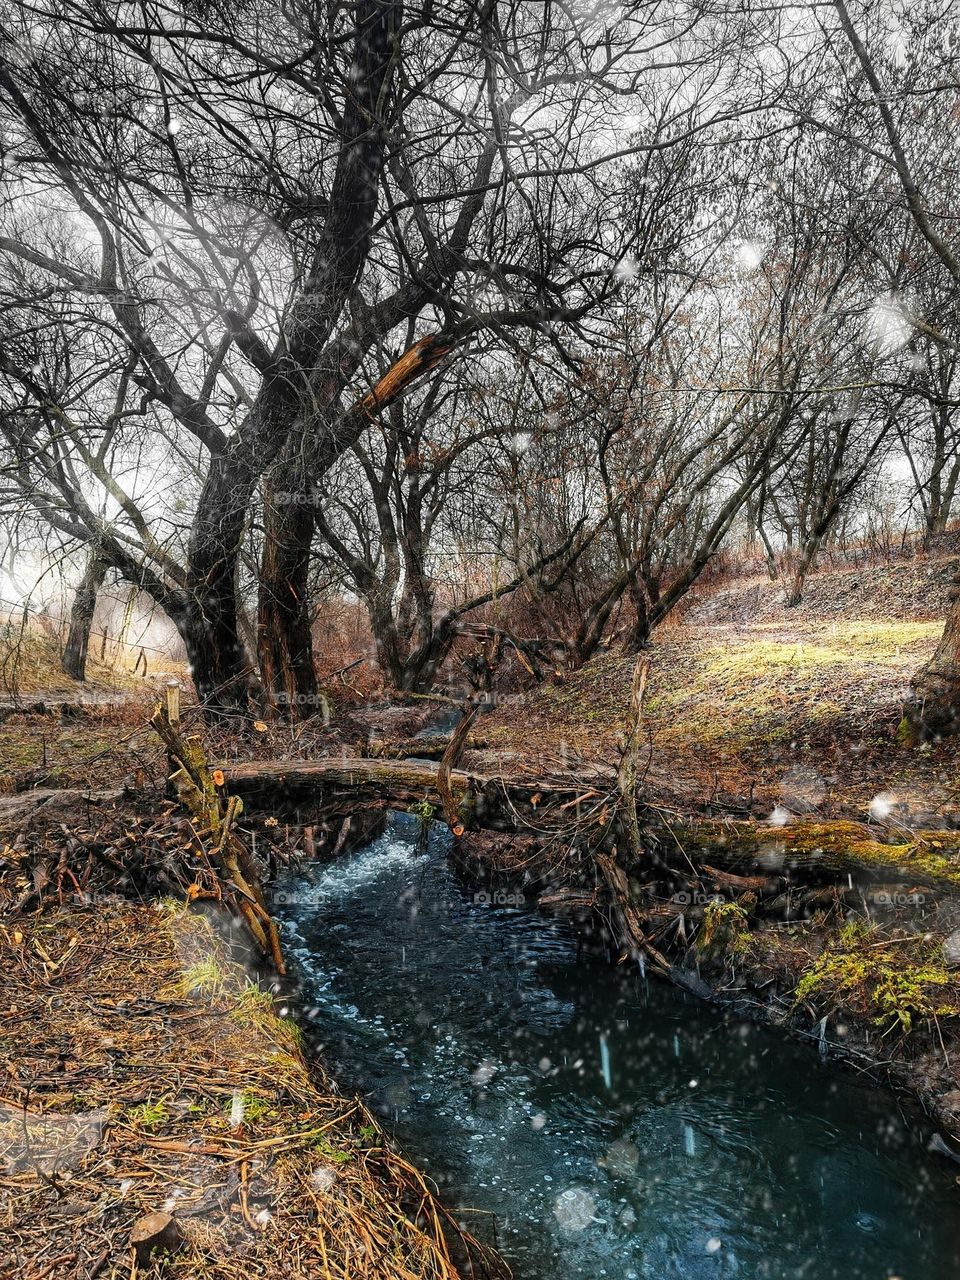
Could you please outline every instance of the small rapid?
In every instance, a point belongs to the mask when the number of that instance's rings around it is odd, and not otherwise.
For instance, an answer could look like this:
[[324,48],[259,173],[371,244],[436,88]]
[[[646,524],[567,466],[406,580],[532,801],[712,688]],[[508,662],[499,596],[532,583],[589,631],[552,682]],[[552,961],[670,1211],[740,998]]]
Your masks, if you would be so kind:
[[298,978],[297,1013],[309,1041],[345,1087],[362,1092],[411,1157],[431,1175],[473,1233],[499,1247],[520,1280],[626,1280],[739,1276],[777,1280],[939,1280],[960,1275],[960,1222],[954,1166],[927,1148],[928,1136],[887,1091],[866,1087],[801,1045],[644,980],[634,969],[576,957],[576,939],[564,923],[543,918],[521,902],[501,907],[461,885],[445,858],[449,834],[436,825],[425,841],[415,819],[393,814],[383,835],[351,857],[277,885],[276,910]]

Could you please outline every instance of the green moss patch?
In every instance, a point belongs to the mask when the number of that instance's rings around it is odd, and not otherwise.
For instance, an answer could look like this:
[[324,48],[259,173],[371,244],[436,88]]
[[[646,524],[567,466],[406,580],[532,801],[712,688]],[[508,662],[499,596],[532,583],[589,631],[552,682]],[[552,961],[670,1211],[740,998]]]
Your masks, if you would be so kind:
[[795,993],[797,1002],[811,1000],[819,1004],[838,1003],[858,1014],[869,1016],[873,1024],[886,1030],[897,1029],[907,1034],[918,1019],[960,1016],[960,985],[955,974],[945,967],[937,948],[922,937],[884,939],[872,926],[856,920],[846,924],[828,942],[823,952],[802,974]]

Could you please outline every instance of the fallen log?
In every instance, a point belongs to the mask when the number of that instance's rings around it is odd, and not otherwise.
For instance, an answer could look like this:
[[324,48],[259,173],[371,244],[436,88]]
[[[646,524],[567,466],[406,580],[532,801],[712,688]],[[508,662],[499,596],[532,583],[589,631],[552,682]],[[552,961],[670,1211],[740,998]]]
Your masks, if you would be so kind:
[[778,827],[760,823],[703,820],[668,822],[660,818],[658,838],[661,856],[674,860],[674,856],[710,864],[711,869],[774,876],[832,881],[848,877],[869,883],[914,884],[950,893],[960,893],[960,832],[949,830],[911,831],[908,839],[890,840],[888,831],[848,821],[797,822]]
[[[406,809],[426,803],[439,811],[443,805],[444,790],[440,764],[430,761],[334,757],[311,761],[252,761],[220,765],[228,788],[250,804],[296,825],[310,825],[321,811],[348,799],[354,808]],[[572,820],[570,805],[583,798],[585,787],[600,793],[613,787],[614,775],[608,771],[531,778],[453,769],[449,770],[449,794],[463,828],[518,831],[554,829]]]
[[[248,799],[261,798],[275,812],[278,805],[285,811],[292,805],[309,808],[312,801],[344,791],[356,794],[358,801],[373,792],[385,803],[398,807],[426,798],[439,804],[440,796],[437,787],[438,764],[432,762],[385,760],[360,757],[332,757],[311,761],[251,761],[219,766],[231,791]],[[460,801],[470,790],[481,788],[490,780],[459,771],[451,771],[450,786],[455,797]]]
[[[727,891],[775,892],[778,879],[832,883],[849,877],[858,882],[921,886],[950,893],[960,892],[960,832],[944,830],[910,832],[908,838],[892,839],[890,831],[848,821],[796,822],[780,827],[753,821],[686,819],[675,821],[656,809],[640,805],[639,820],[644,846],[663,870],[673,866],[681,876],[692,870]],[[230,790],[275,816],[298,825],[308,825],[333,804],[349,808],[406,809],[426,803],[439,811],[444,800],[441,767],[433,761],[334,757],[311,761],[252,761],[221,766]],[[603,844],[603,797],[616,795],[617,779],[612,770],[595,767],[577,773],[539,777],[451,768],[449,775],[450,798],[465,829],[553,834],[571,820],[587,796],[599,815],[589,829],[590,839]]]
[[59,814],[73,817],[78,812],[84,813],[91,809],[115,804],[126,794],[122,787],[97,791],[75,788],[50,788],[33,790],[0,796],[0,832],[18,829],[28,824],[41,813],[47,818]]

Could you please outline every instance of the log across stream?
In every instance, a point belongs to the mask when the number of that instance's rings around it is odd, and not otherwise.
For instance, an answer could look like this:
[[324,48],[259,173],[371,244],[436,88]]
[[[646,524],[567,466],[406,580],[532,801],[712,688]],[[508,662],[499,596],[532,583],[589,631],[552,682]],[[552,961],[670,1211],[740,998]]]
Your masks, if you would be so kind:
[[489,893],[457,878],[448,858],[450,835],[436,822],[425,844],[415,819],[397,814],[374,842],[331,865],[289,875],[275,886],[274,904],[297,989],[292,1001],[308,1037],[346,1086],[359,1088],[477,1233],[497,1242],[521,1280],[724,1276],[931,1280],[960,1273],[960,1221],[956,1212],[955,1166],[925,1148],[929,1134],[885,1091],[872,1089],[784,1037],[696,1002],[664,984],[646,984],[634,963],[612,969],[600,959],[580,959],[571,925],[533,912],[518,886],[513,902],[491,906]]
[[682,882],[690,874],[703,885],[719,883],[724,873],[755,878],[741,888],[776,890],[785,878],[817,885],[857,882],[920,887],[960,896],[960,832],[953,830],[908,831],[848,821],[799,820],[786,825],[694,815],[673,815],[641,807],[643,847],[633,849],[618,809],[621,804],[616,774],[601,768],[581,768],[577,773],[533,776],[518,772],[448,769],[431,760],[342,757],[307,761],[254,761],[222,765],[228,789],[249,804],[283,821],[307,826],[362,809],[409,809],[432,814],[451,804],[465,831],[503,832],[533,838],[543,850],[564,843],[575,857],[565,859],[566,868],[595,869],[597,854],[617,859],[623,874],[655,872],[662,880]]

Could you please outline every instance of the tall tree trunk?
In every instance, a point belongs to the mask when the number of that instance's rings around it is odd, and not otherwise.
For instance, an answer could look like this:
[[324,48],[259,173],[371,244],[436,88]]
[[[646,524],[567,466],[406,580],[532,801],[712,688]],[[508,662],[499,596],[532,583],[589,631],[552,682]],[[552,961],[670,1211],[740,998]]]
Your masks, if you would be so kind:
[[960,729],[960,572],[954,578],[951,586],[945,627],[935,653],[913,678],[910,697],[904,711],[904,736],[913,740],[955,735]]
[[247,516],[258,474],[246,453],[239,450],[214,458],[200,498],[191,536],[183,617],[177,623],[186,646],[191,675],[199,698],[211,712],[246,713],[249,709],[254,684],[252,667],[240,634],[237,601],[237,569]]
[[107,572],[107,564],[96,546],[90,549],[84,572],[74,596],[71,609],[69,631],[63,652],[61,665],[65,674],[78,681],[84,681],[89,639],[98,596]]
[[290,449],[266,485],[264,505],[265,532],[261,563],[258,609],[258,656],[266,709],[293,723],[317,714],[323,707],[314,662],[308,575],[315,522],[312,491],[300,456],[290,456]]

